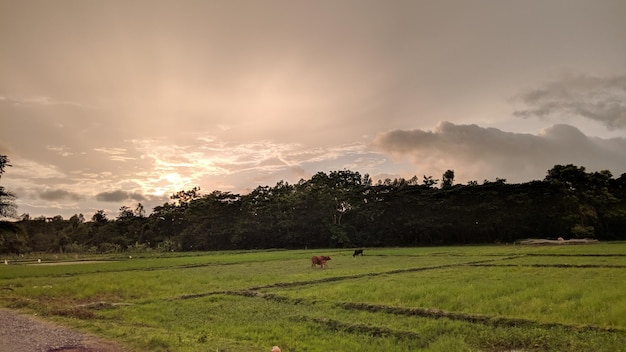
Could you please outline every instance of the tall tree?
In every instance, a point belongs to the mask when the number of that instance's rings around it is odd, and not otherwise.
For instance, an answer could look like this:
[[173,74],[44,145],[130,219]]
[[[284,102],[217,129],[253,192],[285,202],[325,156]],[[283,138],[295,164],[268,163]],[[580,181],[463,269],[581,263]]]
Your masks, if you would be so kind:
[[145,210],[144,206],[140,203],[138,203],[134,211],[136,217],[144,218],[146,213]]
[[104,210],[97,210],[92,217],[92,221],[100,224],[108,222],[107,214],[106,214]]
[[440,180],[436,179],[433,179],[433,177],[424,175],[423,178],[423,185],[428,188],[430,188],[434,186]]
[[454,170],[450,170],[445,171],[442,177],[442,181],[441,188],[448,188],[452,187],[454,181],[455,173],[454,175]]
[[[0,186],[0,218],[13,218],[17,216],[17,207],[15,203],[16,196],[11,192],[7,190],[2,186]],[[0,155],[0,178],[5,171],[5,167],[10,167],[9,160],[6,155]]]
[[10,166],[8,167],[13,166],[9,164],[9,160],[7,156],[5,155],[0,155],[0,179],[5,171],[5,167]]
[[[15,203],[16,196],[2,186],[0,186],[0,253],[21,253],[26,251],[29,249],[27,243],[27,236],[15,223],[1,220],[7,218],[17,218],[17,207]],[[0,155],[0,178],[5,171],[5,167],[10,167],[9,160],[6,155]]]
[[566,165],[556,165],[548,171],[545,181],[562,188],[564,202],[568,204],[569,212],[564,219],[571,223],[570,233],[573,237],[594,237],[607,233],[612,220],[621,215],[614,210],[619,209],[619,199],[609,192],[609,187],[612,182],[612,174],[607,170],[591,173],[585,172],[585,168],[570,164]]

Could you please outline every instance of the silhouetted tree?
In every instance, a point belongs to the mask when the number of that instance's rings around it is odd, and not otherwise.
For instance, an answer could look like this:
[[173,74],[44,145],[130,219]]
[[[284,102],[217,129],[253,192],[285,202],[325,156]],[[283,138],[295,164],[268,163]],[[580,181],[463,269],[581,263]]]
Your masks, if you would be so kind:
[[454,170],[448,170],[446,171],[445,171],[442,177],[442,181],[441,188],[448,188],[452,187],[454,181],[455,173],[454,175]]
[[430,188],[437,184],[437,182],[440,180],[436,179],[433,179],[433,177],[424,175],[423,178],[423,185],[428,188]]
[[[13,218],[17,216],[17,207],[15,203],[16,196],[11,192],[7,190],[2,186],[0,186],[0,219],[5,218]],[[6,155],[0,155],[0,179],[5,171],[5,167],[10,167],[9,160]]]
[[24,216],[16,223],[0,222],[0,253],[22,253],[26,251],[88,251],[111,252],[149,247],[159,250],[217,250],[230,249],[377,246],[402,246],[508,242],[530,237],[593,237],[603,240],[626,240],[626,173],[615,179],[609,171],[586,172],[585,168],[571,165],[555,165],[543,180],[517,184],[507,184],[505,179],[498,178],[493,182],[487,180],[481,185],[474,181],[464,185],[453,185],[454,173],[449,169],[443,176],[442,188],[432,187],[439,181],[425,175],[423,184],[418,184],[418,178],[388,178],[373,185],[370,178],[349,170],[318,172],[308,180],[303,179],[294,185],[280,180],[275,186],[261,186],[244,195],[215,191],[202,196],[197,188],[172,194],[171,202],[155,207],[149,216],[143,216],[139,205],[134,209],[122,205],[117,219],[109,220],[103,210],[97,211],[88,223],[82,214],[66,220],[59,216],[50,218]]

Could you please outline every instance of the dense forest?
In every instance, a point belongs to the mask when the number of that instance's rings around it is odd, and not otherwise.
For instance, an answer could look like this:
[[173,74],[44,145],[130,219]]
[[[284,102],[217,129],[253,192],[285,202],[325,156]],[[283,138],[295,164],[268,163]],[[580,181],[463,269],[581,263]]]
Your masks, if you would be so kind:
[[[133,209],[123,205],[114,219],[100,209],[87,220],[81,213],[64,220],[61,216],[30,218],[26,213],[18,220],[0,223],[0,253],[57,252],[92,252],[97,253],[150,250],[167,251],[194,251],[244,249],[403,246],[496,243],[507,243],[526,238],[594,238],[600,240],[626,240],[626,173],[615,179],[609,171],[586,172],[585,168],[571,165],[554,165],[543,180],[510,185],[503,179],[454,185],[454,170],[443,173],[441,181],[429,177],[380,181],[374,184],[369,176],[347,170],[316,173],[311,179],[292,184],[282,181],[271,187],[262,185],[245,195],[216,191],[203,195],[198,187],[171,195],[171,201],[155,208],[149,215],[140,203]],[[14,196],[1,187],[5,212]]]

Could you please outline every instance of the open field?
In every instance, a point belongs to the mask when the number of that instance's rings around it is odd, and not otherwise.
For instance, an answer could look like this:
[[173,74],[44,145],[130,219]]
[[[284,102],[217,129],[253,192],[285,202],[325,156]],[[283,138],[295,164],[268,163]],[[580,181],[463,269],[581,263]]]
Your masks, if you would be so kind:
[[[619,351],[626,345],[626,243],[600,244],[577,246],[488,246],[366,249],[363,257],[353,258],[350,250],[320,250],[142,254],[88,257],[47,257],[15,258],[8,258],[9,265],[0,265],[0,306],[33,313],[47,319],[116,341],[128,347],[128,351],[269,351],[274,344],[287,351]],[[310,256],[320,254],[332,256],[327,269],[311,269]]]

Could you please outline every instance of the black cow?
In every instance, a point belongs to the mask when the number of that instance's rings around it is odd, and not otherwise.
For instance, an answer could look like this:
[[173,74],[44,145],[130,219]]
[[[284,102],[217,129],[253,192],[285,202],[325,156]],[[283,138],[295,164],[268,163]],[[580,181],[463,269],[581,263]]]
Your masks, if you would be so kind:
[[363,249],[358,249],[354,251],[353,256],[354,257],[359,256],[357,255],[363,256]]

